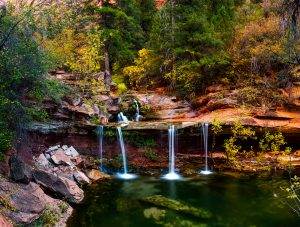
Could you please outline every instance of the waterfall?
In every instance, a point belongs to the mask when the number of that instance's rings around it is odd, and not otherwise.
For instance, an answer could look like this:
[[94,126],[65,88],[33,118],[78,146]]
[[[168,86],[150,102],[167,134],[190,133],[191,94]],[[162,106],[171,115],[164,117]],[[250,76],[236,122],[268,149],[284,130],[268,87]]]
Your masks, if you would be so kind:
[[100,157],[100,168],[102,171],[103,167],[103,137],[104,127],[102,126],[97,126],[98,138],[99,153]]
[[127,168],[126,151],[123,138],[122,129],[121,127],[117,127],[117,130],[119,142],[121,150],[123,163],[123,169],[124,169],[123,173],[119,173],[117,174],[119,178],[126,179],[131,179],[136,178],[136,175],[132,174],[128,174]]
[[128,122],[128,118],[122,113],[124,112],[120,112],[117,117],[118,122]]
[[174,125],[173,125],[169,127],[168,132],[169,150],[169,173],[167,174],[163,177],[164,179],[173,180],[180,179],[181,177],[175,171],[175,138],[176,130]]
[[174,150],[175,152],[174,148],[175,134],[175,128],[173,124],[172,127],[171,125],[168,131],[169,143],[169,173],[173,174],[174,172],[175,174],[175,157]]
[[133,99],[133,101],[135,104],[136,108],[135,121],[138,122],[140,117],[139,105],[138,104],[137,100]]
[[205,169],[200,171],[200,173],[207,175],[212,173],[208,168],[208,133],[209,123],[202,123],[201,126],[202,137],[204,150],[205,154]]

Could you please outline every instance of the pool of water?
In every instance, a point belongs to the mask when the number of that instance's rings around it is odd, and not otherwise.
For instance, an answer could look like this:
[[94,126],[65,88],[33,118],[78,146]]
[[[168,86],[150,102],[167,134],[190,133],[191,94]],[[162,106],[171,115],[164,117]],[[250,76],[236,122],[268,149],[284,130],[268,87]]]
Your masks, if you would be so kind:
[[250,176],[222,173],[224,174],[214,174],[206,176],[198,176],[177,181],[170,181],[164,180],[158,177],[142,177],[132,180],[126,180],[115,179],[90,185],[86,190],[84,203],[76,207],[72,217],[68,222],[68,226],[85,226],[120,227],[125,226],[131,227],[164,226],[168,227],[177,226],[237,226],[276,226],[280,227],[287,226],[300,226],[300,218],[281,202],[277,194],[285,181],[282,177],[254,175]]

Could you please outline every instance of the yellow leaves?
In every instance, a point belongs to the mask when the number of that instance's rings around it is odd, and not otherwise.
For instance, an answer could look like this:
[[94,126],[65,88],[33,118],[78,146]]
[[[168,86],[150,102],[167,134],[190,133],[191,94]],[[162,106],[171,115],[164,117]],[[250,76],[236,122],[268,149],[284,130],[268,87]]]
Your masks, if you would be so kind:
[[144,48],[138,52],[138,57],[134,62],[135,65],[126,67],[123,70],[124,75],[129,77],[129,81],[132,86],[137,86],[142,80],[144,78],[148,75],[145,74],[147,74],[151,76],[152,73],[156,72],[158,68],[158,63],[162,60],[161,56],[157,55],[152,51],[148,49]]
[[101,71],[101,66],[103,59],[103,55],[102,50],[103,44],[100,35],[96,33],[90,33],[86,35],[82,33],[76,33],[75,31],[68,29],[63,31],[53,39],[49,40],[46,40],[42,43],[45,48],[50,52],[57,62],[58,66],[65,66],[69,67],[72,71],[83,74],[87,74],[94,73]]

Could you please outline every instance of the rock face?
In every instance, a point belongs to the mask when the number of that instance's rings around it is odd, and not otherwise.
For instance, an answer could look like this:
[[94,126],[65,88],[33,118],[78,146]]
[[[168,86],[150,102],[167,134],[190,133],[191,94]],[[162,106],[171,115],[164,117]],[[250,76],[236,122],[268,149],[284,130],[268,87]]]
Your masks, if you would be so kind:
[[79,203],[83,200],[84,196],[84,193],[75,182],[68,179],[64,177],[55,176],[54,174],[47,172],[43,170],[37,170],[35,171],[34,172],[34,177],[37,183],[41,185],[47,189],[58,194],[60,196],[65,198],[71,203]]
[[191,114],[191,112],[193,112],[189,103],[185,101],[179,100],[176,99],[176,97],[160,94],[156,92],[149,92],[148,94],[138,93],[132,93],[132,94],[142,106],[149,106],[155,114],[151,117],[154,119],[175,119],[182,118],[186,117],[186,114]]
[[27,183],[29,183],[32,178],[32,168],[28,165],[15,156],[14,156],[12,157],[11,157],[10,161],[11,177],[16,181]]

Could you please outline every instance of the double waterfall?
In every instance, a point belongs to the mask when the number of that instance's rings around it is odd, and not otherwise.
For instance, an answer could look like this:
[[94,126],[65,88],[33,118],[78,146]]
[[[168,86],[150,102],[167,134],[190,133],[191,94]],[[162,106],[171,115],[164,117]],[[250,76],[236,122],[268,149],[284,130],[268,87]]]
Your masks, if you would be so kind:
[[[175,156],[176,134],[177,130],[175,126],[173,125],[168,128],[169,157],[169,173],[165,175],[161,178],[169,180],[175,180],[182,179],[180,175],[176,173],[175,164]],[[136,175],[128,173],[126,150],[123,137],[122,128],[117,126],[117,136],[121,151],[122,156],[123,168],[123,173],[117,173],[117,177],[123,179],[133,179],[137,177]],[[201,128],[201,136],[202,138],[205,157],[205,168],[199,172],[202,174],[207,175],[213,173],[209,170],[208,163],[208,133],[209,123],[202,123]],[[104,126],[98,126],[97,129],[98,133],[100,164],[100,169],[103,170],[103,136]]]

